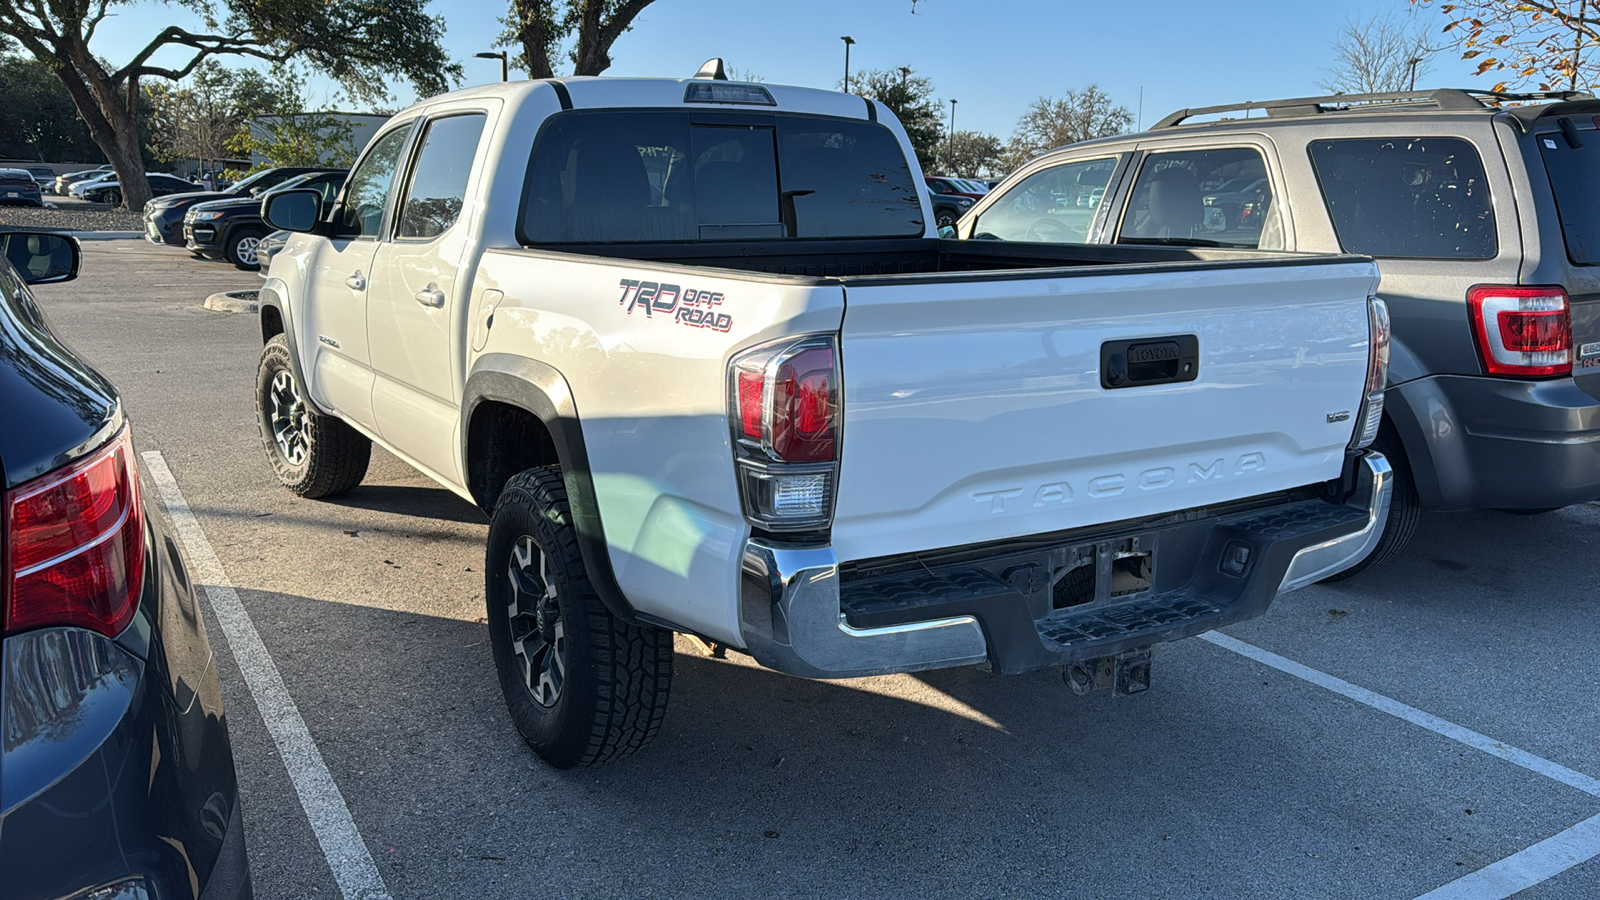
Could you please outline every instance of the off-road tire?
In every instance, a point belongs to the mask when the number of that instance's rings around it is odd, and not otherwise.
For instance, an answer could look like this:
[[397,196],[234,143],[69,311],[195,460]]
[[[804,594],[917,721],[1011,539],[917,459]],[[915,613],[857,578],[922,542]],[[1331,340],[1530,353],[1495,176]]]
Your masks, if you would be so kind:
[[270,339],[262,350],[258,366],[256,405],[258,428],[266,454],[279,482],[297,495],[312,499],[325,498],[349,491],[361,483],[370,462],[371,441],[339,419],[322,415],[305,405],[302,431],[305,438],[305,457],[297,463],[288,458],[275,437],[270,409],[274,382],[284,373],[303,399],[304,388],[295,377],[286,338],[281,334]]
[[1380,540],[1369,555],[1354,566],[1324,580],[1334,582],[1352,578],[1394,557],[1409,543],[1417,527],[1421,512],[1420,500],[1404,450],[1392,426],[1385,422],[1371,448],[1385,455],[1393,471],[1393,483],[1388,517]]
[[[582,561],[560,469],[548,467],[527,470],[511,478],[499,496],[491,518],[486,551],[486,586],[487,620],[494,660],[510,717],[528,744],[550,765],[564,769],[601,763],[625,757],[642,749],[661,730],[673,673],[673,634],[666,629],[625,623],[607,609],[591,585]],[[563,629],[564,680],[559,693],[548,707],[542,704],[529,686],[513,640],[510,606],[517,600],[510,569],[518,564],[515,548],[524,537],[531,538],[542,558]]]

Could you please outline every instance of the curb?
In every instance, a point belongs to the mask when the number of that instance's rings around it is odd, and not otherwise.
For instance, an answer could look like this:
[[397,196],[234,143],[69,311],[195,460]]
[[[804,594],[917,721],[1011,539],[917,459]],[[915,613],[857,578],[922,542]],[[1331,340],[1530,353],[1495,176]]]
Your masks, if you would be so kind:
[[[214,311],[233,313],[246,313],[255,314],[259,312],[259,302],[256,291],[235,291],[215,293],[206,298],[203,304],[203,308]],[[236,296],[240,294],[248,294],[249,298]]]
[[68,233],[80,241],[138,240],[142,240],[145,232],[135,231],[74,231]]

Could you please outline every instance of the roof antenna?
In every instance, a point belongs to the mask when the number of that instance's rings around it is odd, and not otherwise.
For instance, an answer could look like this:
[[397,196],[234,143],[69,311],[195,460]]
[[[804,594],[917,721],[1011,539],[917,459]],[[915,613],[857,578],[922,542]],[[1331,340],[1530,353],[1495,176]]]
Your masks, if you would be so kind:
[[722,58],[712,58],[702,65],[693,77],[694,79],[729,80]]

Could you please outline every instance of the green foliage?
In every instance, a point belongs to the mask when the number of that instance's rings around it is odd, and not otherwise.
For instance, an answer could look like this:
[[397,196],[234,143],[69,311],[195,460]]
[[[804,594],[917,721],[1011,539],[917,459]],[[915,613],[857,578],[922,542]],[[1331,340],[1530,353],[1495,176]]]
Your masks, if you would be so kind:
[[94,162],[103,159],[74,105],[72,98],[58,78],[43,64],[26,56],[4,55],[0,57],[0,119],[0,157],[46,161]]
[[1004,163],[1006,147],[1000,139],[993,135],[976,131],[962,130],[955,133],[944,148],[943,158],[948,173],[957,177],[972,178],[998,176],[1006,171]]
[[332,113],[309,110],[304,77],[291,70],[281,73],[274,89],[235,134],[226,141],[226,151],[238,158],[264,157],[264,162],[255,165],[249,172],[276,166],[314,166],[347,167],[353,164],[357,149],[354,142],[354,128],[351,122]]
[[1020,119],[1007,152],[1006,168],[1012,169],[1029,159],[1049,149],[1096,138],[1112,136],[1128,132],[1133,123],[1133,116],[1128,107],[1113,103],[1110,97],[1096,85],[1092,84],[1081,90],[1069,90],[1060,98],[1039,97],[1028,109]]
[[631,28],[634,20],[654,0],[511,0],[511,9],[501,21],[505,27],[496,46],[522,48],[510,61],[529,72],[530,79],[556,77],[554,60],[564,54],[573,65],[573,75],[599,75],[611,66],[609,51],[616,39]]
[[879,102],[892,111],[905,129],[922,168],[927,172],[933,168],[945,137],[944,132],[943,105],[933,97],[934,90],[930,79],[915,74],[908,66],[897,69],[865,71],[851,78],[856,93]]
[[206,161],[229,157],[228,142],[237,136],[249,118],[275,106],[280,89],[254,69],[226,69],[212,60],[201,64],[186,82],[177,84],[158,82],[144,87],[153,109],[151,146],[156,158],[168,161],[192,159]]

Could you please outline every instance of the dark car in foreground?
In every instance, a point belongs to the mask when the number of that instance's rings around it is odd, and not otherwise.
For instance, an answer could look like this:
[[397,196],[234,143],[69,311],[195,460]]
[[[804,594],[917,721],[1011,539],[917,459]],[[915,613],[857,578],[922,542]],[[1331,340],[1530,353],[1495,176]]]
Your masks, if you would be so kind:
[[188,210],[197,203],[221,200],[256,197],[292,179],[305,175],[338,170],[309,167],[278,167],[263,170],[240,180],[228,188],[214,191],[193,190],[167,195],[147,203],[144,214],[146,238],[150,243],[183,246],[186,241],[183,230],[184,219]]
[[214,655],[209,647],[195,591],[176,547],[142,493],[130,428],[114,387],[55,337],[26,286],[74,278],[80,255],[74,239],[56,233],[0,232],[0,321],[0,492],[0,832],[0,895],[9,900],[233,900],[252,897],[237,786]]
[[[1179,110],[1144,133],[1083,142],[1051,151],[1026,165],[960,223],[963,238],[1350,253],[1376,258],[1393,324],[1392,359],[1375,446],[1394,465],[1395,483],[1386,530],[1369,557],[1343,575],[1352,575],[1398,553],[1415,529],[1421,510],[1493,509],[1535,513],[1600,499],[1600,203],[1600,100],[1581,93],[1510,94],[1461,89],[1422,90],[1298,98]],[[1104,202],[1070,220],[1021,201],[1036,187],[1080,192],[1091,186],[1104,191]]]
[[[235,199],[208,201],[191,206],[184,217],[182,230],[186,247],[197,256],[227,261],[244,270],[253,271],[261,267],[257,252],[258,243],[273,230],[263,222],[261,215],[261,200],[252,196]],[[321,194],[324,214],[328,211],[343,185],[346,173],[343,169],[300,175],[283,182],[263,195],[279,190],[300,189],[314,190]]]
[[14,205],[43,206],[42,192],[33,175],[25,169],[11,168],[0,168],[0,205]]

